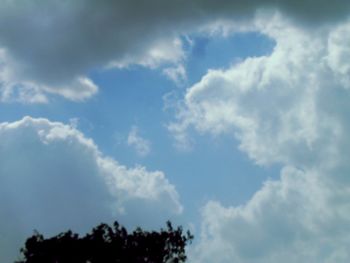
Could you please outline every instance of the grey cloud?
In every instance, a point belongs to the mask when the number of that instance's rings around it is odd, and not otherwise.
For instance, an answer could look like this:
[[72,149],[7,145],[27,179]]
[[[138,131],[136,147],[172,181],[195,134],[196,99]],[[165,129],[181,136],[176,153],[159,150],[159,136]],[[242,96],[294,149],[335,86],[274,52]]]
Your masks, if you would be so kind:
[[170,6],[166,7],[162,2],[155,3],[119,1],[78,1],[73,4],[69,1],[30,1],[24,4],[17,4],[13,1],[3,4],[0,27],[1,32],[0,39],[1,44],[9,50],[11,55],[26,78],[38,79],[50,84],[61,83],[66,80],[84,74],[87,70],[95,67],[104,66],[110,61],[123,59],[126,55],[139,55],[150,47],[159,37],[160,32],[170,13],[163,12],[164,9],[177,10]]
[[[6,50],[9,58],[8,63],[18,81],[43,85],[46,92],[57,93],[72,99],[77,99],[78,95],[71,97],[60,90],[64,87],[71,85],[74,90],[73,81],[85,75],[92,69],[104,66],[113,61],[132,63],[142,63],[150,54],[150,50],[160,42],[167,43],[171,51],[174,38],[182,34],[214,21],[222,19],[251,19],[259,9],[278,9],[298,21],[317,23],[341,19],[348,15],[350,6],[349,2],[345,0],[327,1],[275,1],[271,0],[259,1],[255,0],[247,1],[216,1],[212,0],[192,1],[162,1],[158,0],[144,1],[127,0],[112,1],[108,0],[100,1],[85,0],[69,1],[65,0],[61,1],[51,0],[46,1],[34,0],[27,1],[9,0],[2,0],[0,10],[0,46]],[[159,62],[176,62],[177,57],[162,57]],[[81,98],[87,98],[97,91],[89,89]],[[76,94],[85,91],[80,85]]]

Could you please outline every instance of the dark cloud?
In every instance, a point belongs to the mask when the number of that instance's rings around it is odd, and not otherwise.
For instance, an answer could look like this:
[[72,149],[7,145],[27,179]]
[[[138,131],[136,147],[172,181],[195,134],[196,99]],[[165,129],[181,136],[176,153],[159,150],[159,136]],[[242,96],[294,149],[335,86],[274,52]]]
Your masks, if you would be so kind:
[[[2,0],[0,11],[0,46],[6,49],[9,58],[7,62],[20,82],[26,82],[42,84],[48,87],[59,89],[66,85],[72,85],[72,81],[85,74],[93,68],[104,66],[113,61],[126,61],[130,63],[138,63],[150,55],[150,50],[160,42],[168,43],[170,52],[172,41],[178,34],[193,30],[197,27],[218,19],[250,19],[256,11],[262,9],[269,10],[277,8],[297,21],[316,23],[344,18],[349,12],[350,4],[347,0],[323,1],[284,1],[270,0],[260,1],[256,0],[246,1],[221,1],[208,0],[186,1],[182,0],[172,1],[153,0],[149,1],[122,0],[114,1],[109,0],[99,1],[86,0],[66,1],[50,0],[46,1],[34,0],[27,1],[9,0]],[[177,60],[172,56],[163,58],[164,61]],[[94,93],[90,88],[87,97]]]

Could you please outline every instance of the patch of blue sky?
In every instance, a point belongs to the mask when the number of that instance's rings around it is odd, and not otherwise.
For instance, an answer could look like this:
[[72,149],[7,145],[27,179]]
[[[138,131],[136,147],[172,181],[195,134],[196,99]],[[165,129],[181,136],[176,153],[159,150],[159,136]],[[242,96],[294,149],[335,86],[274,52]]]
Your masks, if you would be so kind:
[[[182,152],[173,147],[174,140],[165,128],[165,124],[172,120],[173,115],[162,110],[164,105],[162,98],[166,93],[175,91],[180,93],[184,90],[178,89],[158,71],[151,70],[140,67],[133,67],[128,70],[115,70],[96,72],[92,74],[92,78],[101,87],[101,91],[97,98],[98,115],[102,115],[104,125],[108,125],[102,138],[103,129],[92,137],[98,137],[100,147],[104,145],[104,152],[108,152],[123,163],[130,165],[141,164],[152,170],[162,170],[176,187],[184,204],[186,217],[198,217],[198,210],[209,200],[216,200],[228,205],[238,205],[245,202],[260,188],[262,183],[268,178],[278,178],[279,167],[262,168],[257,166],[243,153],[237,149],[239,143],[232,137],[226,137],[214,138],[209,135],[199,135],[193,132],[189,135],[195,138],[195,147],[189,152]],[[188,52],[189,55],[186,66],[189,82],[193,83],[199,80],[209,68],[227,68],[233,63],[249,56],[259,56],[268,54],[273,50],[274,42],[259,33],[246,33],[231,36],[212,39],[204,36],[192,37],[194,44]],[[125,143],[127,135],[132,125],[140,127],[141,135],[152,142],[152,151],[148,157],[140,157],[131,149]]]
[[[161,170],[176,187],[185,208],[183,221],[199,222],[199,210],[208,200],[216,200],[226,205],[237,205],[245,203],[260,187],[267,178],[278,178],[279,167],[262,168],[255,165],[245,154],[238,150],[238,142],[231,136],[216,138],[209,135],[200,135],[194,132],[189,132],[195,141],[195,146],[191,151],[185,152],[177,150],[174,146],[174,140],[164,125],[174,120],[173,114],[163,110],[164,106],[163,96],[170,92],[183,92],[159,70],[153,70],[136,66],[128,69],[96,70],[91,72],[89,76],[100,88],[99,94],[87,101],[79,103],[67,101],[58,97],[52,97],[50,103],[41,105],[0,104],[1,121],[13,121],[21,118],[25,115],[36,117],[44,117],[54,121],[68,122],[74,118],[78,119],[78,127],[88,137],[93,139],[103,153],[116,159],[122,164],[129,166],[143,165],[149,170]],[[211,38],[204,36],[191,36],[194,44],[187,50],[188,56],[186,63],[189,85],[197,81],[211,68],[227,68],[232,64],[249,56],[259,56],[269,54],[275,44],[271,40],[258,33],[245,33],[226,37]],[[127,137],[130,130],[135,124],[139,129],[140,135],[151,142],[151,151],[149,155],[144,157],[137,155],[134,150],[127,145]]]
[[185,46],[189,55],[186,67],[189,83],[192,84],[200,80],[203,75],[210,69],[226,69],[230,66],[248,57],[257,57],[269,54],[271,53],[275,45],[274,41],[265,35],[258,32],[246,32],[244,33],[237,33],[227,36],[214,35],[216,37],[212,37],[205,35],[194,35],[188,36],[192,43],[193,44]]

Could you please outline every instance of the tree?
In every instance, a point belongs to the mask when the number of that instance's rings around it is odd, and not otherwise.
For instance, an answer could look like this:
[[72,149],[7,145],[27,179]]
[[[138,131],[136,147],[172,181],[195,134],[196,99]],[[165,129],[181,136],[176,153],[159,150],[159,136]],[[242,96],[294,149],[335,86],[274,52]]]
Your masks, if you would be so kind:
[[185,248],[187,244],[192,241],[193,237],[189,231],[184,235],[181,227],[174,229],[168,220],[166,230],[162,229],[158,232],[148,232],[138,228],[129,234],[126,229],[115,222],[112,227],[106,224],[101,224],[96,227],[88,234],[82,237],[70,231],[65,232],[51,238],[46,239],[40,233],[36,232],[26,240],[25,247],[21,249],[23,259],[15,263],[113,263],[143,263],[186,262]]

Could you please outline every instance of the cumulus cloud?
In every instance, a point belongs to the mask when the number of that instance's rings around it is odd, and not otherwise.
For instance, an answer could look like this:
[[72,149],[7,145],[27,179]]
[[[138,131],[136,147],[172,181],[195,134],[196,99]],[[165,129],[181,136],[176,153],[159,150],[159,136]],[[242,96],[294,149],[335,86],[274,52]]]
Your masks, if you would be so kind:
[[69,228],[81,232],[88,231],[93,226],[103,221],[111,222],[116,219],[129,223],[140,224],[147,224],[150,228],[174,215],[181,213],[182,209],[179,198],[174,186],[170,184],[163,173],[159,171],[151,172],[142,167],[127,168],[111,158],[104,156],[92,140],[87,138],[80,132],[71,126],[45,119],[34,119],[30,117],[26,117],[20,121],[0,124],[0,239],[1,249],[0,258],[2,262],[11,262],[26,238],[36,229],[47,235],[56,234]]
[[151,142],[143,138],[139,135],[139,130],[137,126],[133,126],[130,131],[128,135],[127,142],[128,145],[134,148],[138,155],[139,154],[141,156],[147,156],[151,151]]
[[199,132],[217,135],[235,136],[240,144],[240,149],[259,165],[267,165],[278,164],[284,166],[279,180],[269,181],[244,205],[236,207],[225,207],[216,202],[210,202],[204,207],[201,240],[192,255],[192,262],[260,262],[264,263],[285,262],[348,262],[350,254],[347,248],[350,244],[349,225],[350,220],[349,199],[350,182],[348,176],[350,169],[347,159],[349,152],[349,128],[348,119],[350,108],[347,102],[349,98],[349,63],[348,32],[350,25],[348,21],[311,31],[307,28],[298,26],[277,15],[266,19],[261,17],[255,21],[256,30],[273,39],[276,43],[272,53],[259,57],[249,57],[225,70],[211,70],[197,83],[188,89],[181,105],[177,116],[178,120],[169,126],[175,137],[184,140],[187,130],[192,127]]
[[350,256],[348,249],[350,239],[349,230],[350,226],[349,193],[349,186],[343,186],[338,182],[326,180],[327,176],[340,176],[331,172],[323,173],[318,170],[303,171],[292,167],[285,167],[281,173],[281,179],[277,181],[267,181],[262,189],[258,191],[246,205],[235,207],[225,207],[217,202],[208,202],[203,210],[203,217],[201,239],[200,243],[191,254],[192,262],[229,262],[265,263],[284,262],[310,262],[314,263],[321,262],[347,262]]
[[135,0],[101,1],[97,2],[92,0],[63,1],[49,0],[44,2],[37,0],[23,1],[13,0],[2,0],[0,12],[0,45],[1,49],[0,64],[1,95],[2,99],[12,99],[29,102],[46,102],[49,94],[57,94],[72,100],[84,100],[94,95],[99,88],[87,77],[88,72],[96,68],[107,66],[125,67],[131,64],[138,64],[154,68],[164,63],[170,63],[180,65],[185,56],[179,36],[195,30],[218,20],[233,19],[237,21],[247,20],[261,10],[279,10],[295,21],[311,25],[321,22],[334,22],[348,15],[350,5],[347,0],[325,1],[298,1],[292,0],[276,1],[272,0],[230,1],[199,0],[195,1],[169,1],[153,0],[142,3]]
[[[272,54],[260,57],[250,57],[226,70],[210,70],[200,81],[188,89],[178,115],[180,121],[169,126],[176,136],[182,138],[188,127],[192,126],[201,132],[209,132],[213,134],[230,134],[234,133],[241,142],[240,148],[259,164],[269,164],[278,162],[298,164],[313,153],[325,154],[328,149],[325,145],[332,145],[329,140],[333,140],[340,131],[337,123],[333,123],[332,116],[327,112],[319,112],[318,105],[320,100],[330,98],[325,93],[331,88],[342,90],[347,87],[340,86],[338,77],[330,67],[328,61],[328,40],[317,33],[313,34],[284,24],[283,30],[278,30],[282,22],[278,17],[269,25],[273,28],[257,29],[276,41],[276,45]],[[278,24],[277,29],[271,24]]]

